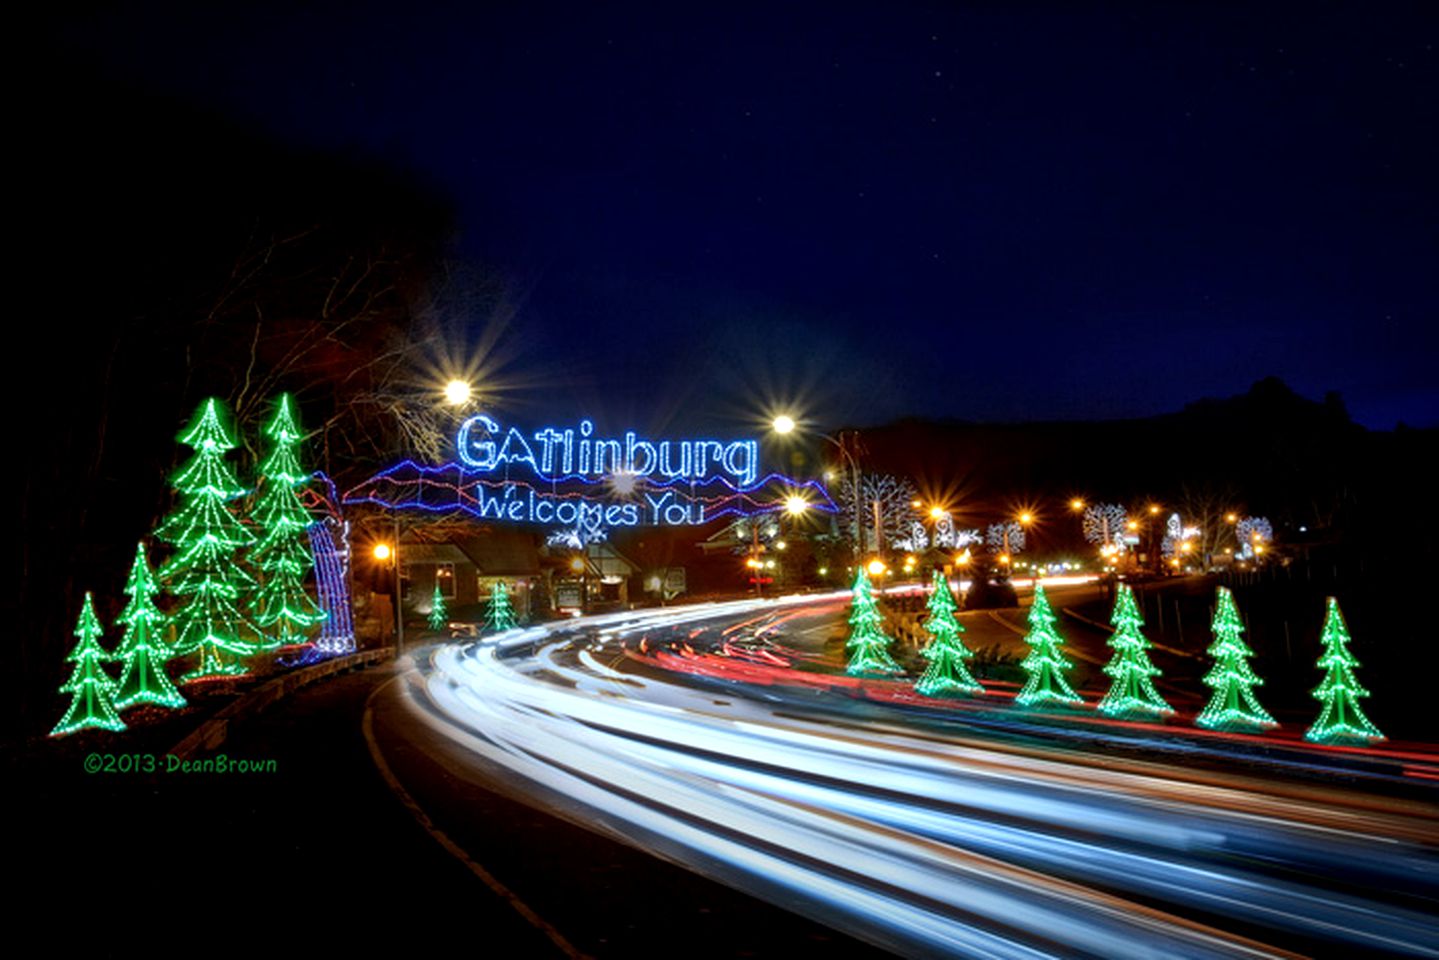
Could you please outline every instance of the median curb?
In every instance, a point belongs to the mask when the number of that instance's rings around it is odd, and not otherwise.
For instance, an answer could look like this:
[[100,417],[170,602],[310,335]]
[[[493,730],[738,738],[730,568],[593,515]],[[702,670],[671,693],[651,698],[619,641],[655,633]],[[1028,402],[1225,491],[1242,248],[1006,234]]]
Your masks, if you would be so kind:
[[[1067,608],[1059,608],[1061,613],[1097,629],[1107,634],[1111,634],[1115,631],[1112,625],[1101,623]],[[1173,655],[1193,659],[1197,658],[1197,654],[1182,650],[1150,640],[1153,647]]]
[[394,647],[383,647],[325,661],[283,674],[265,683],[226,706],[174,746],[169,753],[182,760],[192,758],[198,753],[211,751],[222,745],[227,738],[230,721],[252,716],[294,691],[325,678],[341,673],[374,665],[394,658]]

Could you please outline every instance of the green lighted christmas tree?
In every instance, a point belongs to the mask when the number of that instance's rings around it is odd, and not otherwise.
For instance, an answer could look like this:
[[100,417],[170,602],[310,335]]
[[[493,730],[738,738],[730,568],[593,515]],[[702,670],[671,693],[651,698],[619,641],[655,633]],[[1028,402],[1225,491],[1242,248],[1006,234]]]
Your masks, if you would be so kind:
[[235,446],[222,423],[219,402],[211,398],[202,406],[192,426],[179,439],[197,452],[172,481],[183,497],[183,505],[162,523],[155,535],[175,545],[178,551],[159,572],[169,591],[184,603],[172,618],[179,634],[172,651],[178,656],[201,655],[197,667],[181,679],[188,680],[244,674],[248,669],[237,660],[255,652],[258,647],[243,636],[259,634],[235,605],[241,591],[254,587],[254,580],[235,562],[236,551],[253,543],[255,538],[231,513],[225,504],[244,493],[223,458]]
[[308,641],[307,631],[325,619],[325,615],[306,591],[305,581],[315,567],[307,531],[313,520],[300,499],[298,488],[309,479],[299,465],[295,450],[303,436],[295,420],[290,395],[284,394],[277,400],[274,416],[263,432],[273,443],[269,456],[261,466],[261,491],[253,513],[264,531],[260,541],[249,554],[250,562],[262,572],[262,582],[250,605],[257,625],[273,634],[274,640],[266,646],[303,644]]
[[888,649],[893,641],[880,630],[881,619],[868,577],[862,566],[857,575],[853,588],[853,601],[849,622],[853,630],[846,643],[851,657],[846,671],[851,674],[878,673],[902,673],[902,668],[889,656]]
[[65,715],[52,731],[50,736],[63,736],[88,727],[117,731],[127,728],[120,719],[113,704],[114,680],[105,672],[102,663],[115,658],[100,647],[98,640],[104,630],[94,612],[91,594],[87,591],[74,635],[81,640],[65,659],[76,665],[71,677],[59,690],[63,693],[72,693],[72,701]]
[[124,663],[114,702],[117,709],[122,710],[137,704],[150,704],[172,708],[185,707],[186,701],[175,688],[166,671],[166,664],[172,655],[161,635],[167,618],[156,608],[152,598],[159,590],[145,556],[144,546],[140,543],[124,593],[131,599],[116,621],[127,627],[116,657]]
[[431,630],[436,631],[444,630],[448,621],[448,611],[438,581],[433,589],[432,608],[428,620]]
[[1057,617],[1053,613],[1042,585],[1035,583],[1033,600],[1027,620],[1030,629],[1024,639],[1031,649],[1021,665],[1028,675],[1027,682],[1016,698],[1017,702],[1027,706],[1048,702],[1067,703],[1083,703],[1082,698],[1076,694],[1065,679],[1064,672],[1073,666],[1058,649],[1064,642],[1054,627]]
[[1160,675],[1160,671],[1152,665],[1145,651],[1153,645],[1140,632],[1143,622],[1129,585],[1120,583],[1118,587],[1111,623],[1116,629],[1108,642],[1116,653],[1103,671],[1113,678],[1113,685],[1099,705],[1099,710],[1114,717],[1135,712],[1165,714],[1174,712],[1154,688],[1150,677]]
[[1211,700],[1195,720],[1198,725],[1212,729],[1233,726],[1271,727],[1278,724],[1258,703],[1251,688],[1264,683],[1250,668],[1247,659],[1255,654],[1240,637],[1244,628],[1231,593],[1227,588],[1219,587],[1217,604],[1212,626],[1214,641],[1207,651],[1216,660],[1203,682],[1214,690]]
[[974,656],[959,637],[965,631],[954,616],[957,606],[947,580],[937,569],[934,574],[932,594],[927,604],[930,614],[925,623],[925,628],[934,638],[920,653],[929,661],[929,665],[915,685],[917,691],[928,696],[960,695],[983,692],[983,688],[969,673],[964,661]]
[[1325,679],[1311,694],[1324,704],[1320,716],[1306,733],[1306,739],[1318,742],[1349,739],[1384,740],[1384,736],[1367,718],[1359,707],[1358,700],[1370,694],[1358,683],[1351,670],[1360,665],[1347,648],[1350,638],[1336,599],[1330,596],[1321,641],[1326,649],[1316,664],[1326,670]]
[[512,609],[508,593],[505,587],[500,581],[496,581],[492,587],[490,602],[487,609],[485,622],[488,629],[498,632],[512,629],[518,625]]

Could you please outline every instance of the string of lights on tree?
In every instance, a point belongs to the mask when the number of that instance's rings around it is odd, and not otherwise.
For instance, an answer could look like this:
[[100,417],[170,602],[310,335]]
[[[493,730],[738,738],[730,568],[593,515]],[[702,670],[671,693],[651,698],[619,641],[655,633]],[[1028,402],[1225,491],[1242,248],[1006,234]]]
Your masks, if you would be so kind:
[[485,624],[487,629],[493,632],[500,632],[512,629],[518,625],[510,600],[508,591],[502,582],[496,581],[492,586],[490,598],[486,613]]
[[1251,688],[1264,684],[1247,663],[1255,652],[1240,638],[1244,628],[1231,592],[1227,588],[1219,587],[1212,627],[1214,641],[1207,651],[1216,661],[1202,681],[1213,690],[1212,698],[1195,720],[1198,725],[1213,729],[1236,727],[1263,728],[1277,726],[1276,721],[1259,705]]
[[237,609],[240,593],[255,588],[255,580],[236,562],[237,551],[254,543],[255,538],[230,511],[226,504],[247,492],[236,481],[223,456],[236,446],[224,426],[219,401],[213,398],[204,402],[191,426],[180,439],[196,453],[172,480],[184,503],[157,528],[156,536],[175,545],[177,552],[159,573],[181,605],[172,618],[179,632],[173,650],[177,656],[201,655],[198,665],[182,679],[186,681],[240,675],[249,671],[240,660],[260,649],[258,629]]
[[1032,706],[1050,703],[1079,704],[1084,701],[1070,686],[1065,677],[1065,672],[1074,665],[1063,656],[1059,648],[1064,642],[1054,626],[1057,619],[1048,601],[1043,585],[1035,583],[1032,603],[1027,619],[1029,630],[1024,639],[1031,649],[1021,665],[1028,678],[1016,699],[1021,705]]
[[1131,588],[1122,582],[1117,587],[1115,604],[1110,623],[1115,627],[1108,644],[1115,651],[1111,660],[1102,671],[1114,679],[1110,689],[1098,705],[1099,711],[1112,716],[1124,716],[1137,713],[1155,715],[1173,714],[1173,710],[1155,689],[1151,678],[1162,674],[1150,661],[1146,652],[1152,645],[1142,633],[1143,619],[1137,607]]
[[113,701],[115,682],[105,671],[103,663],[114,659],[98,642],[104,630],[94,611],[91,594],[87,591],[74,634],[80,640],[65,660],[75,664],[71,677],[60,689],[60,693],[70,693],[72,697],[69,707],[60,721],[51,732],[51,736],[62,736],[89,728],[119,731],[127,727],[119,717]]
[[957,606],[948,581],[941,571],[936,570],[933,575],[931,594],[927,604],[930,614],[925,623],[925,629],[933,638],[920,653],[928,662],[928,666],[914,686],[917,691],[927,696],[951,696],[981,693],[983,688],[968,671],[965,661],[975,655],[963,642],[960,635],[965,631],[955,616]]
[[168,618],[154,605],[153,597],[161,591],[148,564],[143,543],[137,546],[136,555],[124,591],[130,599],[116,622],[127,627],[115,656],[123,665],[114,700],[116,709],[123,711],[131,706],[145,704],[169,708],[185,707],[186,702],[169,677],[165,665],[173,657],[162,636]]
[[1384,736],[1367,718],[1357,702],[1370,693],[1359,684],[1352,671],[1360,665],[1347,647],[1351,638],[1336,599],[1330,596],[1327,601],[1327,612],[1320,639],[1325,650],[1316,663],[1326,671],[1323,681],[1311,694],[1324,705],[1321,713],[1305,735],[1307,739],[1317,742],[1329,742],[1350,740],[1371,741],[1384,740]]
[[448,609],[440,585],[437,580],[432,595],[431,608],[428,618],[428,625],[432,631],[442,631],[448,626]]
[[849,620],[851,632],[845,644],[849,654],[847,672],[853,675],[880,673],[888,674],[903,673],[903,668],[890,656],[889,649],[893,641],[881,629],[882,618],[866,571],[860,566],[852,590],[852,605]]
[[297,488],[310,478],[300,467],[296,449],[304,436],[294,417],[292,400],[286,393],[276,400],[274,415],[263,431],[273,446],[261,467],[260,493],[252,514],[263,530],[259,543],[250,551],[249,560],[261,573],[261,581],[250,602],[255,624],[272,633],[274,645],[289,646],[308,642],[308,633],[327,616],[306,591],[305,581],[315,567],[308,530],[314,521],[302,502]]

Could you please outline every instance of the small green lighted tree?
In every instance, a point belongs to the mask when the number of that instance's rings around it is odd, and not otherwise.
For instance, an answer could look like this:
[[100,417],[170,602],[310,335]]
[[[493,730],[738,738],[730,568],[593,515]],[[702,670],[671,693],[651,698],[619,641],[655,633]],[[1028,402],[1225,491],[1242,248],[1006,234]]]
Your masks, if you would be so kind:
[[954,615],[957,607],[947,580],[939,570],[934,572],[932,593],[927,605],[930,613],[924,626],[934,639],[920,652],[930,663],[915,685],[917,691],[928,696],[960,695],[983,692],[983,688],[969,673],[964,661],[974,656],[959,637],[965,631]]
[[848,621],[853,629],[846,643],[850,656],[847,672],[851,674],[878,673],[900,673],[904,671],[892,658],[887,650],[893,641],[880,630],[881,618],[867,574],[861,566],[854,583],[851,615]]
[[87,591],[74,635],[80,640],[65,660],[76,665],[69,680],[60,688],[60,692],[72,694],[72,701],[67,711],[50,735],[62,736],[90,727],[114,731],[125,730],[126,726],[119,718],[112,700],[116,682],[105,672],[102,663],[115,658],[100,647],[98,640],[104,630],[94,612],[91,594]]
[[139,703],[173,708],[186,706],[186,701],[175,688],[166,671],[166,664],[172,655],[161,635],[166,619],[152,601],[159,590],[147,561],[143,544],[139,544],[129,578],[124,592],[131,599],[116,621],[127,629],[115,656],[124,663],[114,702],[116,709],[123,710]]
[[290,395],[282,394],[276,402],[275,413],[264,432],[273,445],[261,469],[260,493],[252,514],[264,532],[258,544],[251,550],[249,560],[262,574],[262,582],[252,598],[251,608],[256,624],[274,636],[265,646],[294,645],[308,642],[308,631],[326,618],[306,589],[305,580],[315,566],[307,531],[313,520],[299,497],[299,488],[309,477],[299,466],[296,449],[303,436],[294,417]]
[[1231,592],[1227,588],[1219,587],[1216,609],[1212,624],[1214,641],[1207,651],[1216,661],[1202,682],[1214,689],[1211,700],[1195,720],[1198,725],[1213,729],[1234,726],[1272,727],[1278,724],[1257,702],[1251,688],[1264,683],[1250,668],[1247,659],[1255,654],[1240,637],[1244,628]]
[[1027,682],[1016,698],[1017,702],[1029,706],[1048,702],[1067,703],[1082,703],[1083,699],[1072,690],[1063,673],[1073,664],[1063,656],[1059,649],[1063,641],[1054,626],[1057,619],[1050,606],[1042,584],[1035,584],[1032,603],[1027,620],[1030,629],[1024,639],[1031,649],[1021,665],[1028,675]]
[[247,668],[237,659],[253,654],[258,647],[243,636],[259,634],[235,605],[242,591],[254,588],[254,580],[235,560],[236,551],[253,543],[255,538],[229,510],[226,504],[244,493],[223,457],[235,446],[222,423],[220,405],[214,398],[207,401],[180,440],[197,452],[173,479],[185,502],[158,527],[156,536],[175,545],[178,552],[161,568],[160,577],[183,603],[172,619],[179,633],[172,652],[177,656],[201,655],[197,667],[182,678],[187,681],[247,673]]
[[1369,741],[1386,739],[1382,733],[1370,722],[1359,707],[1358,700],[1370,694],[1357,681],[1351,670],[1360,665],[1347,648],[1350,637],[1336,599],[1330,596],[1321,641],[1326,650],[1316,663],[1327,671],[1323,681],[1311,694],[1324,705],[1319,717],[1306,733],[1306,739],[1317,742],[1324,742],[1348,739]]
[[1110,623],[1116,628],[1108,643],[1115,652],[1104,672],[1113,678],[1112,686],[1099,705],[1099,711],[1112,716],[1120,716],[1132,713],[1169,714],[1174,712],[1153,686],[1151,678],[1162,673],[1151,663],[1145,651],[1153,645],[1140,632],[1143,622],[1129,585],[1120,583],[1117,588],[1116,601]]
[[435,583],[432,599],[432,608],[427,621],[432,631],[442,631],[448,623],[448,610],[439,583]]
[[486,613],[486,628],[498,632],[512,629],[518,625],[510,602],[508,591],[500,581],[496,581],[492,586],[491,597]]

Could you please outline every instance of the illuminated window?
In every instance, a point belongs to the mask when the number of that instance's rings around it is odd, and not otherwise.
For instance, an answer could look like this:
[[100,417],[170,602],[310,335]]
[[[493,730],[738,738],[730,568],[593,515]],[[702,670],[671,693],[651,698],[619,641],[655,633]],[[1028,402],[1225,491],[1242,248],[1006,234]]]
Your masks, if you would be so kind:
[[436,564],[435,571],[436,582],[439,587],[441,596],[451,600],[456,596],[455,587],[456,582],[454,565],[449,563]]

